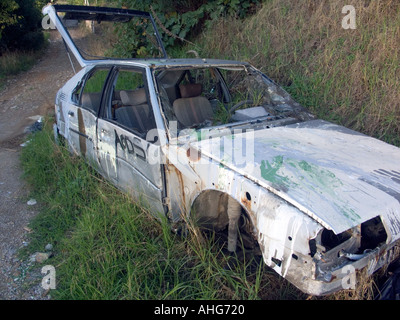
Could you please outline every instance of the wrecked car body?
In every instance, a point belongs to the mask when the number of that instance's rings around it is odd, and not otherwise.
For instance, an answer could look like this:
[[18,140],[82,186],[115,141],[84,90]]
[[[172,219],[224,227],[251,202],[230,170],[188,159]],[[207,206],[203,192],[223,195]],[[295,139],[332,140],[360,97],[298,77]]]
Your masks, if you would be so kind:
[[64,137],[71,151],[86,158],[104,177],[147,207],[156,217],[167,216],[174,229],[182,228],[187,219],[194,219],[201,227],[228,231],[227,249],[232,252],[237,249],[239,233],[246,238],[246,247],[259,247],[265,263],[304,292],[315,295],[322,295],[349,288],[348,276],[364,268],[369,275],[398,257],[400,232],[400,149],[373,138],[316,118],[296,102],[279,86],[248,63],[208,59],[168,59],[157,32],[152,33],[150,41],[157,49],[143,51],[157,53],[157,57],[145,58],[85,58],[65,26],[67,20],[78,20],[124,22],[133,17],[143,18],[155,28],[154,22],[148,13],[119,9],[54,5],[45,7],[43,13],[48,14],[82,68],[59,90],[55,102],[55,133]]

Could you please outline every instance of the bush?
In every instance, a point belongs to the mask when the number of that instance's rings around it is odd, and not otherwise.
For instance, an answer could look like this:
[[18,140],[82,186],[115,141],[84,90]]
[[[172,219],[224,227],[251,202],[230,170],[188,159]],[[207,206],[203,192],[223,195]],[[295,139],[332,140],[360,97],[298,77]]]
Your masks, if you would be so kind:
[[[185,40],[192,39],[201,33],[207,23],[220,17],[228,17],[242,18],[254,12],[260,0],[235,0],[231,1],[223,0],[213,0],[209,1],[201,0],[197,1],[193,0],[180,0],[172,2],[164,0],[151,1],[153,0],[119,0],[119,6],[132,9],[151,12],[156,22],[164,45],[167,50],[185,44]],[[129,43],[123,42],[121,47],[116,48],[119,53],[124,52],[125,47],[130,48]],[[126,30],[122,29],[120,33],[122,34],[128,31],[129,26],[125,26]],[[128,50],[126,50],[128,55],[132,53]],[[132,39],[129,41],[136,41]]]
[[6,51],[24,50],[24,51],[41,49],[44,44],[44,37],[42,33],[41,23],[42,15],[39,6],[43,2],[41,1],[27,0],[15,0],[16,6],[14,6],[12,11],[8,10],[7,14],[14,17],[14,19],[1,22],[0,54]]

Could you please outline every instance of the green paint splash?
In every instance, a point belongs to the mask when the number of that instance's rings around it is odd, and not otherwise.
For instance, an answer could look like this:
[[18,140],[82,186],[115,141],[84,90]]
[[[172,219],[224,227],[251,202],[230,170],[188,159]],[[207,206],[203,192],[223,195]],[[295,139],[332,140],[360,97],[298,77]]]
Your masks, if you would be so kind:
[[262,160],[260,168],[261,170],[261,176],[266,180],[272,183],[274,187],[278,188],[279,189],[286,189],[291,186],[291,182],[289,178],[285,176],[281,175],[278,174],[278,172],[282,167],[284,162],[283,160],[283,156],[275,156],[271,164],[269,161]]
[[338,196],[337,189],[343,187],[343,182],[332,172],[317,165],[302,160],[290,159],[280,155],[273,158],[271,162],[263,160],[260,167],[262,178],[271,183],[273,187],[285,191],[296,188],[300,189],[309,190],[315,194],[322,195],[328,201],[332,201],[335,208],[345,217],[354,221],[358,221],[361,217],[341,199]]

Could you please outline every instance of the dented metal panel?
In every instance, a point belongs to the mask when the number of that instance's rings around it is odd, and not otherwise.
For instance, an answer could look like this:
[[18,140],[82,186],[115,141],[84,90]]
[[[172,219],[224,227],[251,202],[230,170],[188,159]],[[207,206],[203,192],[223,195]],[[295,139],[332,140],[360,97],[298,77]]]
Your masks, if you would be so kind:
[[150,209],[156,215],[164,212],[162,201],[163,195],[163,185],[161,168],[160,163],[151,163],[151,159],[152,155],[159,153],[160,146],[153,145],[130,132],[108,121],[99,118],[98,123],[98,153],[99,161],[103,174],[115,184],[119,188],[125,191],[132,196],[142,204]]
[[[254,162],[246,163],[245,167],[236,166],[234,159],[221,152],[221,139],[211,139],[193,143],[192,146],[199,149],[204,154],[241,173],[292,204],[315,219],[327,228],[340,233],[378,215],[382,215],[390,228],[394,239],[399,239],[398,218],[392,218],[400,216],[400,187],[399,174],[400,152],[398,148],[364,135],[354,133],[339,126],[318,120],[295,125],[254,131]],[[239,140],[243,133],[230,138]]]

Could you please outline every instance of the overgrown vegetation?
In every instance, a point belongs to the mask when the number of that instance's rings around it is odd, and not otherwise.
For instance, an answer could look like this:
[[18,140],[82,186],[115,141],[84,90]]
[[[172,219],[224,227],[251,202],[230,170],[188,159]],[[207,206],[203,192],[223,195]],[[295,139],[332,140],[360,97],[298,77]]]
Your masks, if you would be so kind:
[[119,0],[118,5],[129,8],[145,11],[151,11],[158,24],[164,45],[167,49],[177,45],[181,45],[197,36],[208,25],[210,21],[223,17],[243,18],[251,12],[255,10],[258,0],[236,0],[232,1],[220,0],[213,0],[209,1],[203,0],[180,0],[176,1],[160,0],[156,1],[148,0]]
[[[95,5],[102,6],[119,7],[149,12],[152,14],[155,21],[164,46],[170,53],[178,50],[183,45],[189,43],[197,37],[212,21],[222,17],[231,17],[242,19],[248,15],[255,12],[260,2],[259,0],[236,0],[232,1],[220,0],[205,1],[187,0],[170,1],[164,0],[98,0]],[[118,24],[112,28],[106,27],[113,35],[112,40],[118,39],[112,46],[112,50],[108,51],[108,56],[124,58],[155,57],[162,57],[163,53],[158,52],[158,45],[153,35],[154,31],[149,20],[136,18],[125,24]],[[67,3],[84,5],[84,0],[69,0]],[[94,4],[91,0],[89,3]]]
[[23,51],[38,50],[44,45],[44,35],[43,37],[41,22],[42,18],[41,9],[47,2],[43,0],[2,0],[2,4],[0,6],[0,55],[6,52],[18,50]]
[[[252,16],[244,21],[229,17],[212,21],[213,25],[196,42],[201,57],[225,58],[249,61],[285,88],[301,104],[320,117],[368,134],[400,147],[400,54],[400,3],[388,0],[371,1],[367,0],[355,0],[351,2],[356,11],[356,29],[343,29],[341,23],[344,16],[342,9],[348,2],[340,0],[329,1],[325,0],[319,1],[307,0],[294,2],[289,0],[269,0],[263,2],[262,7]],[[187,51],[193,47],[188,46]]]
[[0,4],[0,90],[3,85],[4,80],[7,76],[14,75],[22,71],[26,71],[32,67],[46,43],[41,24],[42,17],[40,9],[47,2],[43,0],[3,0]]
[[48,242],[54,244],[55,256],[45,263],[56,266],[57,276],[57,289],[50,294],[57,299],[275,299],[305,299],[305,295],[267,268],[260,259],[229,256],[215,240],[206,238],[194,228],[189,227],[188,236],[184,238],[174,235],[166,221],[155,220],[146,209],[140,207],[100,177],[80,158],[71,156],[67,149],[55,144],[51,127],[47,124],[44,130],[33,135],[22,153],[22,162],[27,180],[33,186],[35,198],[44,204],[43,211],[30,225],[34,231],[27,252],[41,251]]
[[13,52],[2,55],[0,58],[0,80],[5,77],[9,75],[14,75],[18,73],[23,71],[27,71],[37,60],[37,55],[33,52]]
[[[46,50],[47,45],[45,44],[40,50],[36,51],[31,50],[29,51],[19,51],[7,52],[0,56],[0,91],[5,84],[7,77],[19,74],[19,73],[27,71],[35,64],[42,54],[43,50]],[[45,39],[47,36],[45,33]]]

